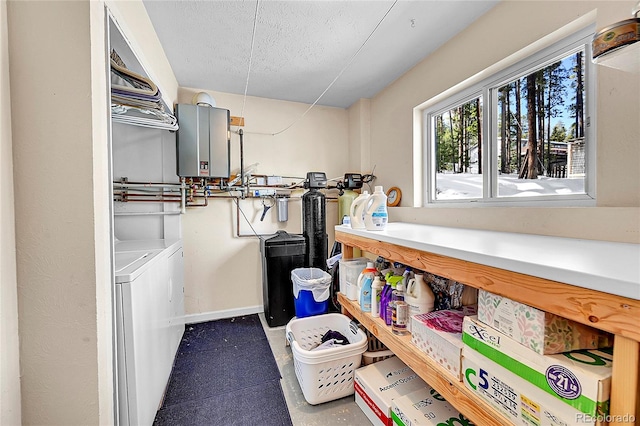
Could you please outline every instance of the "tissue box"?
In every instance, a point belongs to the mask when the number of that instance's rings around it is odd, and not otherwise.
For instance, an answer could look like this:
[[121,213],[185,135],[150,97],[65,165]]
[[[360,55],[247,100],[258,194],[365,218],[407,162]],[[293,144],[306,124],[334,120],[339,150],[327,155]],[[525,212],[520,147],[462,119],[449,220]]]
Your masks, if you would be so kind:
[[392,400],[392,409],[391,414],[394,425],[401,426],[446,425],[459,425],[470,426],[474,424],[461,414],[435,390],[428,386],[426,388],[418,390]]
[[427,387],[426,383],[397,357],[393,357],[355,370],[355,379],[354,383],[356,403],[375,426],[392,426],[391,411],[392,400],[401,396]]
[[570,406],[494,362],[465,345],[463,351],[464,382],[466,387],[483,399],[511,420],[514,424],[548,426],[571,425],[575,426],[596,425],[604,424],[609,415],[603,413],[592,416]]
[[480,289],[478,299],[478,320],[503,333],[536,352],[540,354],[555,354],[580,349],[595,349],[609,347],[613,344],[612,336],[605,332],[529,306]]
[[475,315],[477,306],[466,306],[459,310],[446,310],[436,311],[425,314],[414,315],[411,319],[412,323],[412,343],[428,356],[447,370],[456,380],[461,381],[461,353],[463,345],[462,340],[462,326],[463,318],[467,315]]
[[471,316],[464,318],[463,329],[464,354],[468,354],[468,348],[472,349],[527,382],[526,390],[535,387],[545,395],[566,404],[565,409],[593,417],[608,415],[612,368],[612,351],[588,350],[580,350],[556,355],[539,355],[505,335],[482,323]]

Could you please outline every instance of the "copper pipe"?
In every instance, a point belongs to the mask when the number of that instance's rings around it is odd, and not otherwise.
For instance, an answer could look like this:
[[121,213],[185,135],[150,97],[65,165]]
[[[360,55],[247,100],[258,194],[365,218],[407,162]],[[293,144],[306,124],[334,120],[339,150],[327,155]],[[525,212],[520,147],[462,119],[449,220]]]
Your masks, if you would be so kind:
[[162,202],[171,202],[180,203],[181,201],[179,198],[178,200],[174,199],[167,200],[161,199],[136,199],[132,200],[128,199],[123,201],[119,200],[115,200],[113,201],[120,202],[153,202],[157,203]]
[[179,182],[175,183],[159,182],[144,182],[126,181],[116,180],[112,182],[114,183],[112,184],[124,185],[122,186],[133,185],[140,185],[155,186],[159,185],[163,186],[179,186],[182,184]]
[[156,188],[160,189],[165,188],[170,189],[172,188],[179,189],[181,185],[179,184],[146,183],[141,183],[119,182],[114,182],[113,185],[120,188],[126,187],[127,188]]
[[[148,197],[157,198],[178,198],[182,197],[178,194],[153,194],[135,193],[127,192],[125,196],[126,198],[131,197],[145,197],[150,198]],[[123,195],[116,194],[116,196],[121,196]]]
[[[186,207],[204,207],[208,206],[208,198],[205,193],[204,198],[204,204],[192,204],[190,205],[187,201]],[[189,197],[192,199],[193,199],[193,197]],[[200,198],[202,197],[197,197]]]

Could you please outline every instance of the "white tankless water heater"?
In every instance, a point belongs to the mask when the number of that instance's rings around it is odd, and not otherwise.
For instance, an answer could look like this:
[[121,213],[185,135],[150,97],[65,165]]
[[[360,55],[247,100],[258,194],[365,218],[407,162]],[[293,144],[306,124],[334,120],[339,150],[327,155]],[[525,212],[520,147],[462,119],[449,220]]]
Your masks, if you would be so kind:
[[179,124],[179,128],[177,132],[177,173],[179,177],[224,178],[230,178],[230,111],[226,109],[188,104],[176,104],[176,114]]

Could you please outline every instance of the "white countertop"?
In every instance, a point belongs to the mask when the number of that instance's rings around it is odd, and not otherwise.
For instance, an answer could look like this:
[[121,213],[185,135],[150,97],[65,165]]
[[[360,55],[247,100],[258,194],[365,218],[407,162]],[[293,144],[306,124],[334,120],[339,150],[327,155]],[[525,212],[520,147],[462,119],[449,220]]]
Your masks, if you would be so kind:
[[349,225],[337,225],[334,230],[342,232],[467,261],[543,278],[633,299],[640,300],[640,244],[622,243],[478,230],[435,226],[407,223],[389,223],[384,231],[353,230]]

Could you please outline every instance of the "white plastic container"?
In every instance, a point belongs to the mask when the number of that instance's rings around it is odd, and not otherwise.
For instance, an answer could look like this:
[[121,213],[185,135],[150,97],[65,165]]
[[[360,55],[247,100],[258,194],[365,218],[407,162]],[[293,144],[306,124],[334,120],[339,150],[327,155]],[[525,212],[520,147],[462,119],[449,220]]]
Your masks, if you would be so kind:
[[[354,321],[342,314],[333,313],[292,320],[286,325],[286,337],[291,347],[294,360],[295,373],[306,401],[310,404],[314,405],[342,398],[354,394],[354,371],[360,367],[362,360],[362,355],[367,349],[368,340],[365,334]],[[320,344],[322,336],[329,330],[338,331],[351,342],[347,345],[314,351],[310,350]]]
[[383,286],[381,280],[379,276],[375,276],[372,286],[371,297],[371,313],[372,317],[376,318],[380,317],[379,304],[380,306],[380,294]]
[[352,229],[365,229],[364,218],[365,211],[368,201],[370,197],[368,191],[364,190],[352,203],[350,209],[350,224]]
[[346,259],[339,259],[340,292],[347,297],[351,300],[357,300],[357,283],[359,276],[367,265],[368,259],[363,257],[358,258]]
[[[422,274],[415,274],[414,277],[408,280],[407,288],[405,294],[405,301],[408,305],[409,309],[409,319],[415,315],[432,312],[434,310],[435,300],[435,296]],[[411,321],[408,321],[408,328],[411,332]]]
[[364,225],[367,230],[372,231],[384,230],[388,221],[387,201],[387,197],[383,190],[383,186],[376,186],[373,194],[369,198],[366,203],[367,206],[364,217]]

